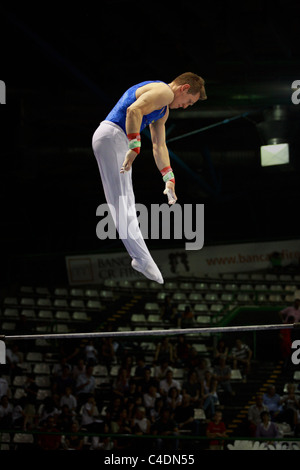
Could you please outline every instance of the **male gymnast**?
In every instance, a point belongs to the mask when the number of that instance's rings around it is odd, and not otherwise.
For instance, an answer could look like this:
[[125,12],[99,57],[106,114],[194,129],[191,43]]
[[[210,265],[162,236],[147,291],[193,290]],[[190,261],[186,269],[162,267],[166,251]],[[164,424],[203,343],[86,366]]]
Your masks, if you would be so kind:
[[170,163],[169,153],[166,145],[165,130],[165,124],[169,115],[169,109],[187,108],[198,101],[207,99],[204,79],[190,71],[180,75],[168,84],[159,80],[142,82],[133,86],[126,91],[94,133],[92,141],[93,150],[98,164],[105,195],[108,205],[114,209],[111,213],[120,237],[132,259],[131,266],[148,278],[162,284],[164,280],[146,245],[139,227],[135,207],[135,200],[132,182],[132,164],[141,151],[141,133],[144,128],[149,125],[155,163],[162,176],[165,185],[164,194],[168,195],[168,204],[174,204],[177,199],[175,192],[175,178]]

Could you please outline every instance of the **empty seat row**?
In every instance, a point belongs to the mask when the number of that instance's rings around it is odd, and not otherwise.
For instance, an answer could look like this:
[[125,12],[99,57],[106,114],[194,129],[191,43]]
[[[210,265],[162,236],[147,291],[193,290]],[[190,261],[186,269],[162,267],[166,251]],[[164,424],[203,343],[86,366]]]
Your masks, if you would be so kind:
[[29,307],[52,308],[68,308],[72,309],[91,308],[99,308],[103,307],[103,306],[100,300],[91,300],[85,301],[81,299],[72,300],[68,301],[67,299],[56,299],[52,300],[47,298],[41,298],[37,299],[24,297],[19,300],[16,298],[6,297],[3,302],[4,306],[12,306]]
[[[45,325],[36,324],[36,326],[32,327],[32,334],[36,334],[61,333],[71,333],[73,330],[73,324],[64,324],[53,322],[53,324],[51,323],[43,324]],[[12,333],[12,335],[16,332],[17,324],[18,323],[13,322],[5,321],[3,322],[2,322],[0,331],[3,331],[3,333],[8,333],[8,332]],[[23,333],[26,334],[28,333]]]
[[8,308],[3,310],[3,317],[12,319],[19,318],[20,315],[24,315],[26,317],[30,319],[51,320],[55,319],[62,320],[60,319],[71,321],[71,320],[78,321],[89,321],[90,319],[86,312],[80,311],[69,312],[67,311],[58,311],[54,312],[51,310],[41,310],[36,313],[34,309],[25,309],[21,310]]

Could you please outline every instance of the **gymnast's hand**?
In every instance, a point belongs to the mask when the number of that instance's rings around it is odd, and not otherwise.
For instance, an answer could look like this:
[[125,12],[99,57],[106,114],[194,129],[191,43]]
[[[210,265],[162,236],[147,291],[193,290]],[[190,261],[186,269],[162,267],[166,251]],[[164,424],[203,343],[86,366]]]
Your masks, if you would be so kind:
[[175,184],[172,182],[167,180],[165,189],[163,193],[167,195],[168,197],[168,204],[171,205],[176,203],[177,199],[177,197],[175,193]]
[[123,172],[128,171],[131,169],[133,161],[134,161],[137,155],[137,153],[136,152],[132,150],[128,150],[124,161],[120,170],[120,173],[125,173]]

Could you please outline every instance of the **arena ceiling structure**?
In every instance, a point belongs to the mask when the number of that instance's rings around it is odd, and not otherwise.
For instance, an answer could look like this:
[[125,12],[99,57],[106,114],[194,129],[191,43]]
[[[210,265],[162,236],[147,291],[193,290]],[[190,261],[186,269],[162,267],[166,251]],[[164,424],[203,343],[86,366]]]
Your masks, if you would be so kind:
[[[295,1],[245,1],[238,5],[231,1],[210,2],[206,5],[186,0],[182,6],[161,2],[110,1],[105,0],[97,8],[87,3],[62,9],[41,6],[34,9],[27,6],[5,11],[1,38],[4,45],[0,78],[6,84],[6,105],[1,107],[1,191],[2,195],[1,242],[4,253],[76,252],[103,249],[95,234],[97,206],[105,201],[91,145],[92,134],[116,101],[129,86],[142,80],[157,79],[169,82],[182,72],[193,71],[205,79],[208,99],[186,110],[172,110],[167,125],[167,142],[176,176],[178,203],[205,204],[205,243],[292,238],[298,238],[297,204],[299,200],[300,144],[300,104],[292,101],[293,85],[300,77],[300,49],[298,43],[300,4]],[[142,137],[143,152],[135,162],[133,176],[136,201],[143,204],[164,203],[163,188],[151,152],[151,143],[146,131]],[[281,137],[289,142],[290,159],[289,164],[261,167],[260,146],[266,144],[271,134],[274,138]],[[276,124],[268,118],[272,110],[283,116]],[[269,134],[262,125],[268,120]]]

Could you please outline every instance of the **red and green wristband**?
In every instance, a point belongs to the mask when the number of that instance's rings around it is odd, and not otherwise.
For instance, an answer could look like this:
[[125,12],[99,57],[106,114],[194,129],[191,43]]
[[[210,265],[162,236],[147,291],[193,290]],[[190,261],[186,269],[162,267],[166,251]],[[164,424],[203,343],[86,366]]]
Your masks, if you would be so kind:
[[129,133],[127,135],[129,142],[129,149],[134,151],[138,154],[140,153],[141,143],[141,138],[140,133]]
[[174,183],[175,185],[175,179],[173,171],[171,167],[172,166],[168,166],[160,170],[163,177],[163,181],[165,182],[170,181]]

